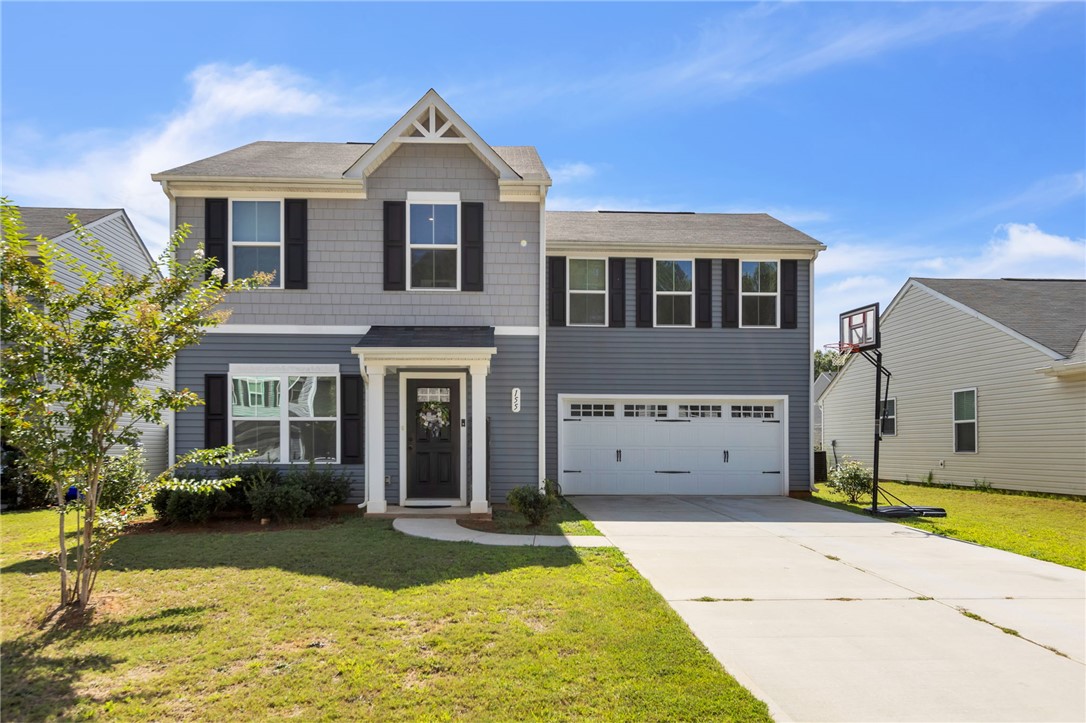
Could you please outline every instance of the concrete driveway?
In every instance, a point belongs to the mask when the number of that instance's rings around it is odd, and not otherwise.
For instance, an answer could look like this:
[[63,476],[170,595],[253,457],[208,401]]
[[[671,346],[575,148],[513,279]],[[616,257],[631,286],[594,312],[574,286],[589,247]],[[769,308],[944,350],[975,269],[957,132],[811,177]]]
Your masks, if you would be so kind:
[[739,681],[768,703],[778,721],[1086,721],[1086,573],[993,549],[930,535],[911,528],[789,498],[661,497],[575,497],[570,500],[609,537],[690,626],[693,632]]

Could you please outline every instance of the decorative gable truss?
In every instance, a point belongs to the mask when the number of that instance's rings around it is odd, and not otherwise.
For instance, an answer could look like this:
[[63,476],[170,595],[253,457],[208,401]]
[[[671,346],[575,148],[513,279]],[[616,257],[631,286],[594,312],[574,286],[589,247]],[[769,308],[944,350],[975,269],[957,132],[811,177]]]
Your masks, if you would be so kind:
[[466,144],[498,179],[501,201],[538,202],[545,194],[550,178],[528,178],[520,175],[456,113],[442,97],[431,89],[396,123],[346,171],[343,178],[364,180],[375,171],[404,143],[443,144]]

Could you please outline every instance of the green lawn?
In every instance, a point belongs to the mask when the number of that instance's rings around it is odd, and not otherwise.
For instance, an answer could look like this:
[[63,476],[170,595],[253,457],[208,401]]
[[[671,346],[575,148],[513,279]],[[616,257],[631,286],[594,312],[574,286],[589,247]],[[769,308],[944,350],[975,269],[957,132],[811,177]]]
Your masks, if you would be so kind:
[[55,600],[56,577],[47,553],[54,536],[55,514],[37,512],[0,515],[3,662],[0,716],[5,720],[258,720],[266,718],[412,720],[769,720],[766,707],[731,678],[617,550],[489,547],[409,538],[393,531],[389,522],[353,518],[321,528],[244,533],[155,533],[127,535],[116,546],[99,581],[96,610],[84,625],[38,627]]
[[546,522],[537,527],[529,526],[526,519],[506,505],[493,507],[493,520],[488,522],[468,520],[461,521],[460,525],[473,529],[509,534],[576,535],[600,536],[601,534],[593,524],[579,512],[576,508],[563,498],[559,498],[559,507]]
[[[914,518],[895,521],[934,533],[972,542],[1080,569],[1086,569],[1086,500],[1038,497],[965,488],[948,488],[888,482],[880,482],[880,487],[911,504],[946,508],[947,518]],[[834,493],[823,483],[813,499],[819,503],[856,511],[870,508],[870,503],[850,504]]]

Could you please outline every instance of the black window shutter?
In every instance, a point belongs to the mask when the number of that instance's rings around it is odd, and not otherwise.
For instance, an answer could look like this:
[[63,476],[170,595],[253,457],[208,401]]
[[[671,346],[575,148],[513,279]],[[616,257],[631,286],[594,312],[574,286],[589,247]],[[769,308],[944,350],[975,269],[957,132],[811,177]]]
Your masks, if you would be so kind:
[[712,324],[712,259],[695,259],[695,327],[700,328],[710,328]]
[[474,202],[463,202],[461,206],[461,291],[484,291],[484,232],[483,228],[484,208],[482,203]]
[[285,289],[307,289],[307,255],[308,238],[307,201],[303,199],[287,199],[285,203],[285,224],[286,228],[285,243],[285,257],[286,265],[283,282]]
[[[223,277],[226,281],[230,278],[228,265],[229,261],[227,228],[228,220],[228,200],[219,198],[207,198],[205,202],[205,257],[216,259],[216,265],[228,273]],[[210,269],[207,276],[210,278]]]
[[781,260],[781,308],[780,312],[781,328],[794,329],[798,324],[798,260]]
[[608,262],[609,278],[609,327],[620,328],[625,327],[625,288],[626,258],[610,258]]
[[636,327],[653,327],[653,258],[637,258],[636,263]]
[[548,326],[566,326],[566,257],[554,256],[547,257],[548,269]]
[[739,328],[739,259],[723,259],[722,306],[722,327],[727,328]]
[[228,386],[228,378],[226,374],[205,374],[204,447],[210,449],[224,446],[228,444],[228,405],[229,401]]
[[406,290],[406,203],[402,201],[384,201],[384,290]]
[[342,446],[341,464],[363,464],[364,452],[364,385],[361,375],[344,374],[340,376],[341,392],[341,414],[340,418]]

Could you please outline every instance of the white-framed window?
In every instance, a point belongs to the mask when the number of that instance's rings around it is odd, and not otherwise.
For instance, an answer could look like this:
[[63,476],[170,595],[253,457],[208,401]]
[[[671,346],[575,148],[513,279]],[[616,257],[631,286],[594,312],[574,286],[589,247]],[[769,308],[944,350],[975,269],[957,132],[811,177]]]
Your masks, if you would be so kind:
[[694,281],[692,259],[680,260],[655,259],[654,264],[654,326],[690,327],[694,326],[693,309]]
[[883,402],[881,418],[882,420],[881,436],[896,436],[897,431],[896,422],[896,398],[889,398]]
[[406,217],[408,290],[458,290],[460,286],[460,194],[455,192],[408,192]]
[[977,388],[953,390],[953,444],[955,453],[976,453],[978,448],[977,399]]
[[742,260],[740,266],[740,327],[779,327],[779,260]]
[[591,259],[569,258],[567,264],[568,291],[567,296],[567,314],[568,324],[572,326],[606,326],[608,322],[607,299],[608,286],[607,259]]
[[722,405],[716,404],[681,404],[678,408],[678,416],[681,418],[722,418]]
[[624,404],[624,417],[635,417],[666,418],[668,415],[668,405],[652,404]]
[[732,405],[730,412],[732,418],[775,419],[775,407],[772,405]]
[[615,411],[614,404],[592,403],[571,403],[570,416],[579,418],[600,417],[615,417]]
[[230,268],[233,279],[245,279],[257,272],[274,273],[274,278],[267,288],[283,288],[284,252],[283,236],[285,223],[283,201],[276,199],[231,199],[229,205],[229,238],[231,257]]
[[339,371],[337,365],[230,365],[231,402],[230,407],[230,425],[231,443],[239,450],[252,450],[256,452],[255,461],[286,464],[314,462],[321,463],[337,463],[340,457],[339,410]]

